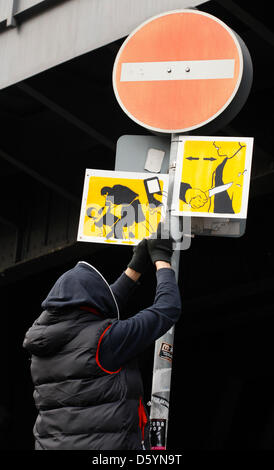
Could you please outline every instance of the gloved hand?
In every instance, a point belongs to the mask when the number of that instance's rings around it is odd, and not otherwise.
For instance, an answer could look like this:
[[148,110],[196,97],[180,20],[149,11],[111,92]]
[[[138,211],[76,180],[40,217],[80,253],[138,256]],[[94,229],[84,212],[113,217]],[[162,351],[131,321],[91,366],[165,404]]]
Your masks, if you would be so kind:
[[141,274],[145,272],[148,267],[150,263],[150,259],[147,247],[147,239],[143,239],[140,243],[133,248],[133,256],[131,260],[128,265],[128,267],[132,269]]
[[[160,223],[157,230],[156,235],[155,235],[147,240],[147,244],[148,250],[151,260],[153,264],[157,261],[164,261],[171,264],[171,259],[173,252],[173,240],[168,232],[162,229],[162,224]],[[165,238],[161,238],[161,236],[165,236]]]

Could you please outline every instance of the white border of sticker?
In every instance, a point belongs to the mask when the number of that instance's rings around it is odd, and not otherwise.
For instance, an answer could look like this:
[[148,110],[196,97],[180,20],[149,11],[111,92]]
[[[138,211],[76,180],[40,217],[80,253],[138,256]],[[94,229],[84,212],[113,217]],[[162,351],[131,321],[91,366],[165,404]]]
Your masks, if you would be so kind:
[[[206,136],[180,136],[179,139],[180,139],[177,152],[176,167],[171,209],[172,215],[183,216],[214,218],[245,219],[247,216],[248,201],[251,172],[251,168],[253,148],[254,138],[250,137],[240,137]],[[237,141],[246,143],[245,167],[247,171],[244,176],[241,211],[237,214],[225,213],[216,213],[192,211],[179,211],[179,199],[181,180],[183,165],[184,145],[186,141]]]
[[85,242],[102,243],[112,245],[116,244],[125,245],[137,245],[140,241],[140,239],[135,239],[131,240],[111,238],[108,240],[103,237],[88,236],[83,234],[84,230],[84,224],[86,212],[86,204],[88,197],[89,186],[90,178],[95,177],[100,177],[126,179],[137,179],[144,180],[148,178],[156,177],[163,181],[163,192],[167,193],[163,201],[163,205],[161,209],[161,221],[165,217],[167,205],[167,199],[169,178],[168,174],[153,173],[141,172],[143,173],[135,172],[102,170],[86,169],[84,183],[79,223],[78,228],[77,241]]

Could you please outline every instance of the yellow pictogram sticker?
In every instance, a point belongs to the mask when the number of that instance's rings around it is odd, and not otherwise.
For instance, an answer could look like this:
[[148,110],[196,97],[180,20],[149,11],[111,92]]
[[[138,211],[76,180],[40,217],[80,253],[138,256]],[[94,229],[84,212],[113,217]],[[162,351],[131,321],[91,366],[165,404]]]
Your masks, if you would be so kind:
[[149,236],[156,231],[159,223],[165,216],[168,185],[168,175],[145,173],[118,172],[88,169],[86,172],[82,203],[78,234],[78,241],[126,244],[136,244],[142,239]]
[[178,215],[185,215],[213,217],[246,218],[251,168],[253,138],[205,137],[182,137],[178,150],[175,181],[172,205],[172,213]]

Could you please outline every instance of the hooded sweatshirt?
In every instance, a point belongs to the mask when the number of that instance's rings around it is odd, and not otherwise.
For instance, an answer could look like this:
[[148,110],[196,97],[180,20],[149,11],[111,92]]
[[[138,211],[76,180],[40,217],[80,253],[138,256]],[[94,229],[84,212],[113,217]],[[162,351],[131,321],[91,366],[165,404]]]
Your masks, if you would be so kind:
[[101,274],[92,266],[84,262],[79,262],[75,267],[62,275],[57,281],[42,304],[43,312],[26,334],[23,346],[32,354],[31,373],[35,388],[34,395],[38,415],[34,428],[35,448],[39,450],[114,450],[141,449],[144,436],[142,426],[146,421],[141,399],[143,392],[142,380],[136,362],[136,356],[172,326],[180,315],[180,300],[173,270],[164,268],[157,272],[157,287],[154,305],[127,320],[119,320],[119,307],[125,307],[125,300],[136,284],[124,274],[110,287]]
[[64,273],[56,282],[46,298],[42,303],[41,307],[48,310],[51,309],[57,310],[71,308],[82,306],[90,306],[98,312],[102,313],[107,317],[119,318],[119,310],[117,302],[113,293],[107,282],[100,272],[94,267],[88,263],[81,261],[72,269]]

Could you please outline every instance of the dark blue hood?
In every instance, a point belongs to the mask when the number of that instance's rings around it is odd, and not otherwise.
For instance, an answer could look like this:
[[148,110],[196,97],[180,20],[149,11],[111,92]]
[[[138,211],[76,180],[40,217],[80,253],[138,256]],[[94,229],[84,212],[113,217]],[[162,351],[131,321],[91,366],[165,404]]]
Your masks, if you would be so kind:
[[79,261],[76,266],[62,275],[56,282],[46,298],[42,303],[42,308],[47,310],[50,309],[56,309],[73,308],[83,306],[88,306],[94,308],[100,313],[107,317],[114,318],[119,318],[119,309],[115,297],[109,285],[102,275],[91,265],[83,261]]

